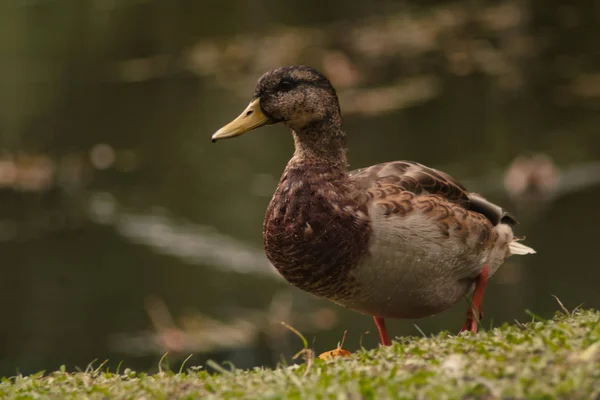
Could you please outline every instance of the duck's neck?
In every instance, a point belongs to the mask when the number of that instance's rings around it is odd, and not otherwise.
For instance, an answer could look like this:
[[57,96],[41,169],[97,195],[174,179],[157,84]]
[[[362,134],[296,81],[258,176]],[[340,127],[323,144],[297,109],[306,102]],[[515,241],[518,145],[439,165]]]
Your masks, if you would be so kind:
[[346,171],[347,167],[347,155],[345,134],[341,127],[341,118],[330,118],[325,120],[314,122],[304,127],[293,129],[293,133],[295,148],[295,152],[292,160],[297,163],[318,164],[325,164],[337,169]]

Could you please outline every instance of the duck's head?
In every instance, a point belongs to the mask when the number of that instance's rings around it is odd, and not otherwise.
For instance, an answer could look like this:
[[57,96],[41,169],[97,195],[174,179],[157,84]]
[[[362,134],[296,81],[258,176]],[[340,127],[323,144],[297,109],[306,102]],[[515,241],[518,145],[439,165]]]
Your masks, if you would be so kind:
[[272,70],[266,73],[259,78],[252,100],[245,110],[234,120],[217,131],[212,137],[212,141],[239,136],[247,132],[265,125],[282,122],[298,134],[313,131],[324,125],[341,127],[341,119],[338,99],[334,89],[327,78],[316,70],[306,66],[289,66]]

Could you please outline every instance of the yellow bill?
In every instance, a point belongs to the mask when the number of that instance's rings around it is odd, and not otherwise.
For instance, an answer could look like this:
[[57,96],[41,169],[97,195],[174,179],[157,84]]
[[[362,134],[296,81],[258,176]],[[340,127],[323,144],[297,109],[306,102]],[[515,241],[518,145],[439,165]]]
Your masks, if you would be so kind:
[[239,136],[249,131],[270,123],[271,121],[262,111],[260,105],[260,98],[253,100],[241,114],[231,122],[220,129],[212,136],[212,141],[216,142],[217,140],[231,138]]

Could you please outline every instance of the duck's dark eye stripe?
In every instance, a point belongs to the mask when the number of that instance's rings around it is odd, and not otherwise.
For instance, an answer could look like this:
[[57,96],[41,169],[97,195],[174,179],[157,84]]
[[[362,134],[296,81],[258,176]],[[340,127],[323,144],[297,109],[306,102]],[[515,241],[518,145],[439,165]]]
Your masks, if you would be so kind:
[[292,80],[286,80],[281,81],[277,86],[277,91],[288,91],[302,85],[320,87],[324,87],[328,88],[331,86],[325,81],[320,81],[300,79]]
[[281,91],[287,91],[292,89],[298,86],[298,81],[294,81],[284,80],[279,83],[278,88]]

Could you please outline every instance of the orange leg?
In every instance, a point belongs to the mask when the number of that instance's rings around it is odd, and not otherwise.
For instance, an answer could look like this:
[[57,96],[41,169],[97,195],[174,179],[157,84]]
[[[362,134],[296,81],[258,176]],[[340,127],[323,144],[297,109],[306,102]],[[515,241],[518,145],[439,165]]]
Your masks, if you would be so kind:
[[[467,312],[466,321],[459,333],[466,331],[477,333],[477,322],[483,318],[482,307],[483,298],[489,275],[488,266],[484,265],[480,274],[477,278],[474,292],[472,298],[472,303]],[[478,320],[475,318],[474,311],[478,313]]]
[[391,341],[389,338],[384,318],[380,317],[373,317],[378,330],[382,345],[385,346],[389,346],[391,345]]

